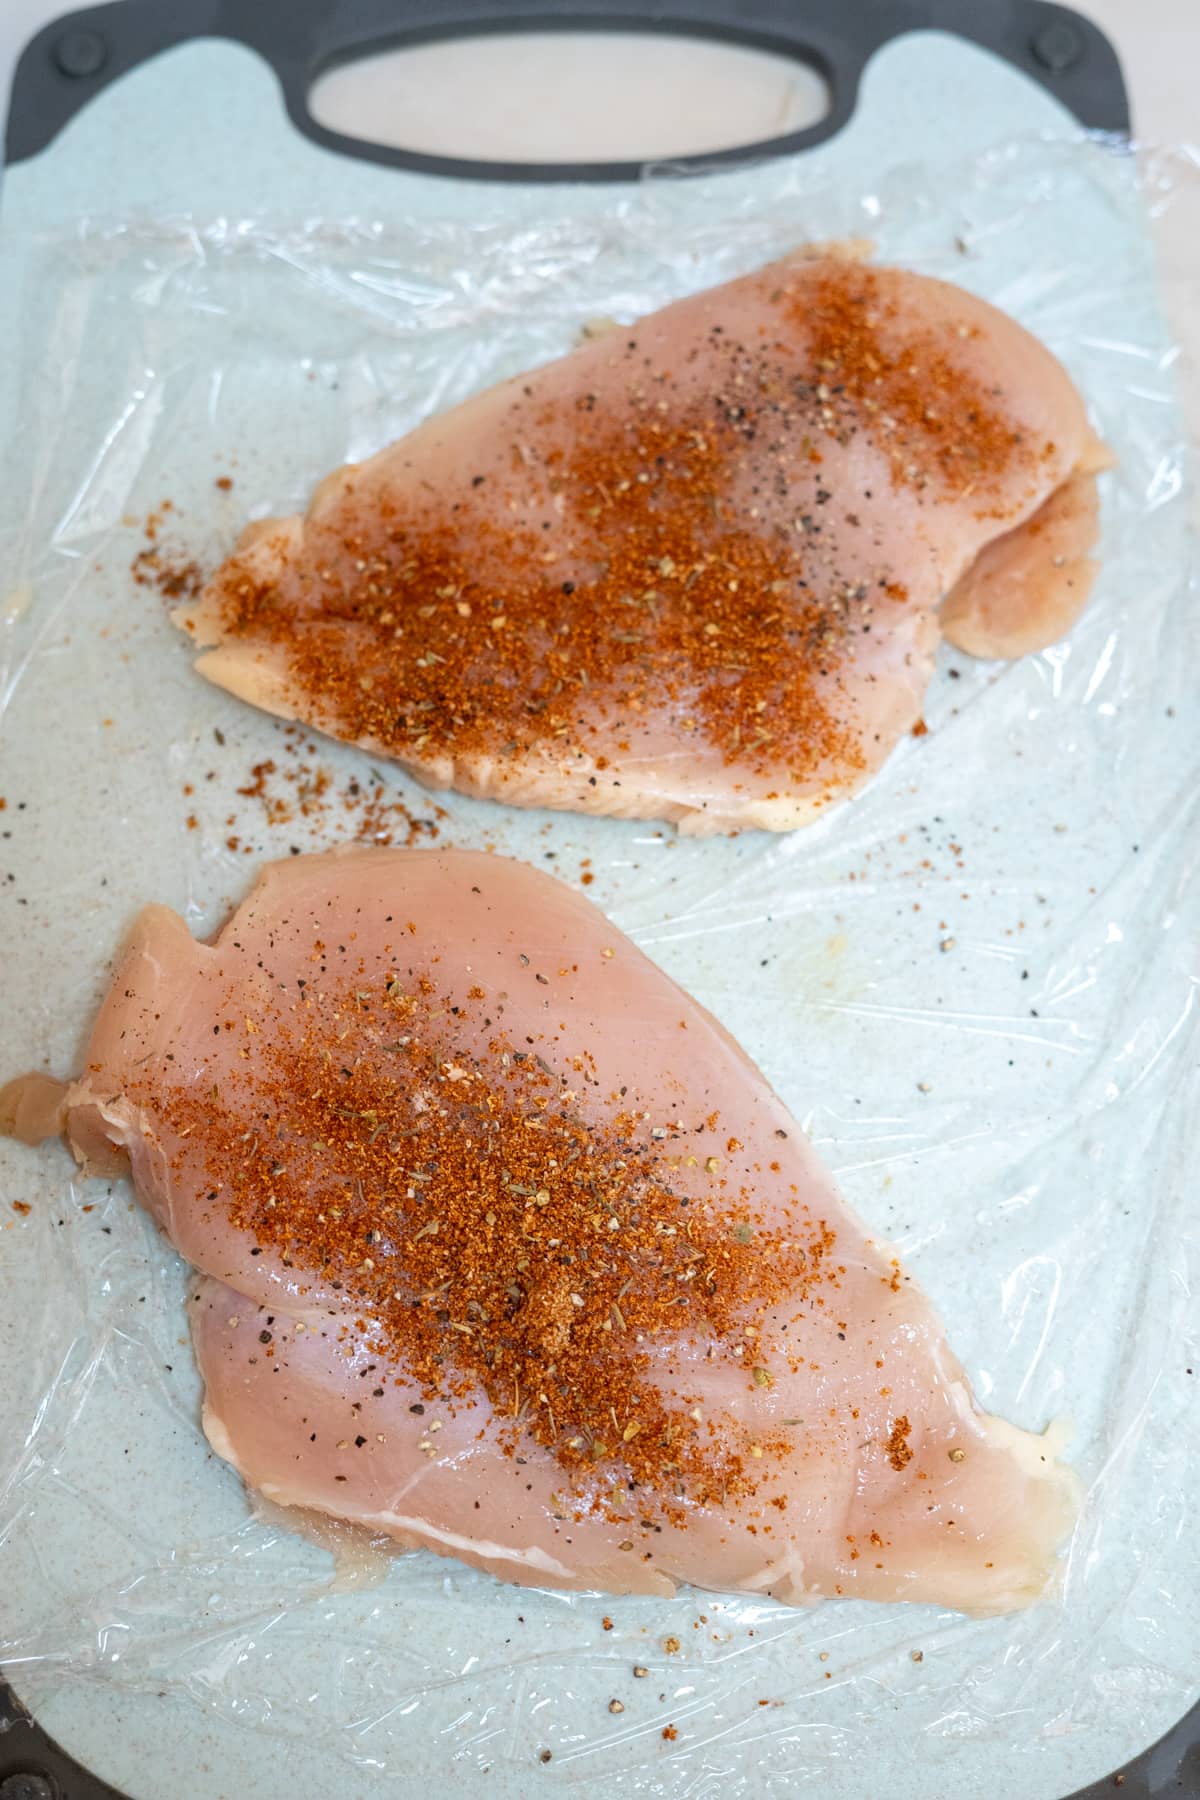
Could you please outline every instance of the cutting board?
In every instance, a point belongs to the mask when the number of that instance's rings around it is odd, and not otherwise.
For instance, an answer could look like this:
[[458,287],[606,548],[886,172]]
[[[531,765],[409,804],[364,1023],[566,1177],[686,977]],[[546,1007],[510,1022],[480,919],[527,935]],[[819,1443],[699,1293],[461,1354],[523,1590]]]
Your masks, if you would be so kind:
[[[398,1560],[377,1585],[332,1585],[325,1553],[251,1516],[241,1487],[203,1444],[183,1314],[184,1273],[122,1189],[75,1184],[64,1154],[0,1147],[0,1662],[53,1738],[135,1800],[417,1793],[432,1780],[507,1797],[560,1786],[658,1794],[804,1792],[1056,1800],[1149,1744],[1191,1701],[1195,1567],[1181,1541],[1188,1445],[1180,1280],[1189,1127],[1181,1107],[1190,1034],[1186,893],[1197,737],[1185,682],[1196,633],[1185,607],[1184,452],[1133,165],[1078,129],[1126,125],[1116,64],[1100,35],[1055,7],[982,7],[967,38],[940,29],[970,9],[904,6],[655,6],[655,21],[696,24],[807,55],[831,80],[829,120],[758,155],[695,159],[686,169],[471,167],[347,143],[308,118],[304,96],[319,64],[405,31],[390,9],[294,5],[283,32],[272,8],[134,3],[82,13],[33,44],[16,80],[0,228],[6,444],[0,613],[0,899],[12,947],[2,994],[6,1062],[69,1070],[124,925],[148,897],[176,905],[197,932],[214,928],[262,858],[353,834],[360,816],[349,804],[271,827],[246,777],[264,758],[322,768],[344,802],[362,761],[340,747],[301,745],[195,680],[157,588],[224,553],[246,517],[303,506],[315,479],[487,381],[567,348],[589,316],[628,317],[814,237],[872,236],[882,254],[977,288],[1037,329],[1075,372],[1122,464],[1106,495],[1105,568],[1093,607],[1068,644],[1008,670],[944,657],[921,742],[903,747],[861,802],[796,838],[688,844],[653,826],[522,814],[448,797],[442,814],[401,774],[385,774],[387,802],[418,840],[490,845],[576,881],[738,1035],[809,1129],[858,1210],[895,1240],[937,1301],[985,1403],[1034,1428],[1068,1418],[1088,1498],[1057,1602],[1015,1621],[968,1622],[928,1609],[786,1611],[683,1594],[669,1605],[520,1593],[423,1555]],[[496,24],[494,8],[423,7],[412,33]],[[606,1705],[636,1660],[653,1673],[618,1720]],[[525,24],[569,10],[525,4]]]

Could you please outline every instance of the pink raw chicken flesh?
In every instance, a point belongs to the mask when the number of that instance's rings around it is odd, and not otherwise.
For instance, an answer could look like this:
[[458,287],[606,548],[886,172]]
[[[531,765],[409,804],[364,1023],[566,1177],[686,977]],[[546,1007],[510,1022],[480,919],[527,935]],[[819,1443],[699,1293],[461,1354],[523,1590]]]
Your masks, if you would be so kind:
[[795,257],[599,336],[560,360],[481,394],[320,484],[307,515],[254,524],[199,599],[174,615],[204,651],[196,666],[206,677],[256,705],[399,761],[426,784],[524,805],[674,821],[686,832],[795,828],[861,785],[919,719],[940,630],[974,655],[1013,656],[1047,645],[1067,631],[1092,585],[1096,470],[1108,461],[1067,373],[1036,339],[987,303],[940,281],[826,254]]
[[38,1106],[93,1171],[127,1154],[139,1197],[201,1277],[191,1310],[209,1440],[253,1488],[277,1503],[346,1519],[522,1583],[667,1594],[678,1581],[799,1602],[822,1595],[915,1600],[985,1613],[1025,1606],[1045,1590],[1074,1510],[1074,1482],[1043,1440],[979,1411],[927,1299],[846,1207],[793,1119],[730,1036],[577,893],[524,865],[480,853],[356,849],[271,864],[212,944],[197,944],[174,912],[151,906],[138,918],[91,1036],[83,1078],[49,1099],[45,1083],[0,1094],[0,1116],[32,1139]]

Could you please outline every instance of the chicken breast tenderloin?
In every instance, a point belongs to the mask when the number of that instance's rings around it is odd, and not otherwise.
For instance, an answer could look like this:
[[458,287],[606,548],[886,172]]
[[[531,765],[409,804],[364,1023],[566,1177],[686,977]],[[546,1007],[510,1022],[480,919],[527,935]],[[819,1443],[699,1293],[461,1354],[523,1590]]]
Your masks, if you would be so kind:
[[172,911],[148,907],[120,956],[77,1082],[55,1092],[40,1077],[0,1093],[0,1121],[29,1139],[59,1128],[88,1169],[127,1161],[139,1197],[201,1276],[191,1309],[209,1441],[264,1496],[362,1524],[519,1582],[664,1593],[680,1581],[801,1601],[824,1595],[924,1601],[985,1614],[1028,1604],[1045,1589],[1074,1510],[1074,1479],[1040,1439],[979,1411],[929,1303],[884,1244],[854,1218],[792,1118],[730,1036],[578,894],[531,868],[481,853],[358,849],[271,864],[211,944],[196,943]]
[[[202,650],[198,671],[248,702],[397,760],[426,784],[518,804],[673,821],[685,832],[794,828],[862,785],[919,719],[939,634],[938,602],[955,591],[942,623],[956,644],[981,655],[1019,655],[1062,636],[1088,596],[1096,527],[1094,471],[1108,461],[1068,375],[1041,343],[992,306],[944,282],[827,254],[795,257],[673,305],[433,418],[365,463],[332,473],[319,487],[307,515],[255,524],[200,597],[174,615]],[[977,583],[964,579],[987,545],[989,565]],[[1053,500],[1052,530],[1038,513]]]

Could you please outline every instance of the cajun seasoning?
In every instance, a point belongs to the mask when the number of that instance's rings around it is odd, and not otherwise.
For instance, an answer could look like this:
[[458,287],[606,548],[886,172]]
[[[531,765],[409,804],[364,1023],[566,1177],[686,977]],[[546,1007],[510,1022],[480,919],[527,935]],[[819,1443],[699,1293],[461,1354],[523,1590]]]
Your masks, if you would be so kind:
[[499,1029],[465,1038],[489,1003],[478,988],[452,999],[416,966],[341,992],[302,985],[300,1001],[217,1023],[216,1036],[236,1035],[246,1051],[218,1081],[164,1087],[149,1073],[143,1098],[181,1143],[202,1143],[209,1198],[260,1247],[338,1287],[350,1315],[360,1311],[370,1350],[450,1411],[487,1402],[508,1455],[530,1441],[549,1450],[573,1480],[571,1502],[620,1520],[636,1512],[681,1519],[686,1503],[724,1506],[757,1490],[764,1452],[785,1455],[792,1443],[761,1421],[752,1434],[706,1418],[696,1390],[652,1379],[656,1346],[698,1338],[754,1389],[743,1346],[769,1306],[798,1312],[839,1281],[832,1230],[799,1197],[770,1224],[743,1230],[754,1194],[736,1187],[705,1205],[678,1192],[671,1163],[672,1142],[635,1110],[589,1121],[578,1101],[592,1074],[586,1053],[559,1070]]
[[[278,651],[298,711],[335,735],[421,765],[542,758],[558,774],[576,769],[594,786],[657,717],[750,775],[778,777],[779,789],[865,770],[867,758],[843,691],[881,613],[909,602],[870,526],[871,483],[910,490],[916,505],[950,503],[1001,516],[1013,505],[1013,474],[1033,470],[1055,447],[1026,439],[1000,394],[984,388],[964,365],[963,340],[979,330],[903,311],[887,273],[832,259],[762,280],[755,311],[723,315],[717,290],[704,336],[608,333],[576,362],[577,379],[529,377],[487,397],[486,428],[462,425],[456,458],[435,421],[391,451],[397,479],[350,473],[307,525],[302,549],[258,543],[226,565],[207,595],[226,639],[245,638]],[[855,490],[834,492],[827,469],[855,448]],[[428,468],[421,484],[402,471]]]
[[260,759],[250,767],[245,781],[237,788],[238,795],[259,802],[266,825],[278,829],[303,822],[311,831],[324,831],[325,827],[346,828],[355,841],[384,846],[409,847],[438,839],[447,811],[431,799],[416,811],[390,789],[381,774],[369,768],[341,779],[319,756],[316,745],[301,728],[289,725],[282,728],[280,755]]
[[885,1449],[892,1468],[900,1473],[912,1459],[913,1452],[907,1440],[911,1431],[910,1421],[906,1415],[901,1415],[893,1424]]

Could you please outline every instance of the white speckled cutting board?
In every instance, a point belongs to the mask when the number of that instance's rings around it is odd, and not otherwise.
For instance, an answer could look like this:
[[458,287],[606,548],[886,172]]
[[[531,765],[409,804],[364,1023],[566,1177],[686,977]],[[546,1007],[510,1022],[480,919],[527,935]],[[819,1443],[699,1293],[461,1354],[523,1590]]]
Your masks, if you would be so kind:
[[[441,842],[493,845],[577,880],[589,858],[593,898],[732,1029],[804,1121],[862,1215],[895,1239],[938,1304],[984,1403],[1032,1428],[1066,1417],[1087,1497],[1058,1598],[1017,1619],[969,1622],[928,1609],[594,1600],[511,1590],[426,1556],[399,1559],[376,1588],[332,1592],[324,1554],[252,1519],[240,1486],[204,1446],[182,1308],[184,1273],[120,1188],[74,1184],[65,1153],[0,1148],[0,1663],[71,1753],[139,1800],[414,1794],[436,1781],[518,1800],[545,1787],[680,1796],[799,1793],[1052,1800],[1119,1763],[1170,1725],[1194,1698],[1197,1580],[1189,1510],[1189,1161],[1195,1154],[1196,607],[1188,586],[1184,446],[1132,165],[1079,136],[1049,97],[976,50],[927,35],[892,44],[869,66],[858,114],[836,141],[793,162],[642,189],[512,188],[436,181],[338,158],[291,131],[269,72],[246,51],[209,41],[171,52],[105,91],[46,152],[6,176],[0,234],[5,457],[0,499],[0,925],[8,944],[0,995],[4,1068],[70,1069],[123,928],[144,899],[166,900],[206,931],[241,894],[258,859],[344,832],[337,813],[274,828],[244,787],[252,763],[288,754],[280,728],[199,682],[158,594],[131,577],[147,514],[171,498],[162,541],[177,560],[218,558],[247,516],[301,506],[317,477],[484,382],[567,347],[584,318],[635,313],[817,236],[873,235],[882,254],[976,288],[1044,336],[1074,371],[1121,463],[1105,484],[1104,569],[1092,607],[1066,644],[1010,668],[944,655],[921,739],[905,745],[859,802],[798,837],[684,844],[651,826],[526,815],[448,798]],[[318,748],[340,794],[361,764],[349,750]],[[388,791],[427,815],[420,791],[390,773]]]

